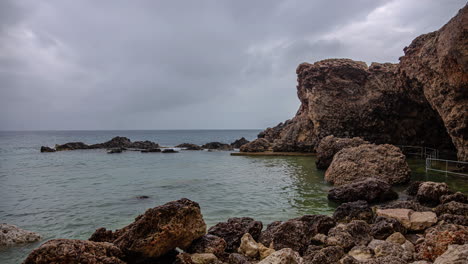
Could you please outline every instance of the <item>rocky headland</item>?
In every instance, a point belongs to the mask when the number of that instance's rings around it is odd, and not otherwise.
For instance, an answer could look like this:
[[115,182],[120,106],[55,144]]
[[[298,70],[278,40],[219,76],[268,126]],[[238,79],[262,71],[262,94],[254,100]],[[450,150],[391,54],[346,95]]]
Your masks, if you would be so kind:
[[[297,68],[297,93],[301,104],[295,117],[279,124],[260,133],[258,137],[270,142],[272,151],[287,152],[314,152],[320,149],[319,145],[322,139],[332,135],[339,138],[359,137],[371,143],[435,147],[441,150],[456,150],[459,160],[468,161],[468,71],[468,7],[465,6],[444,26],[437,31],[419,36],[404,50],[404,55],[398,64],[384,63],[373,63],[368,67],[366,63],[347,59],[329,59],[316,62],[312,64],[302,63]],[[326,168],[329,161],[320,159],[318,165]]]

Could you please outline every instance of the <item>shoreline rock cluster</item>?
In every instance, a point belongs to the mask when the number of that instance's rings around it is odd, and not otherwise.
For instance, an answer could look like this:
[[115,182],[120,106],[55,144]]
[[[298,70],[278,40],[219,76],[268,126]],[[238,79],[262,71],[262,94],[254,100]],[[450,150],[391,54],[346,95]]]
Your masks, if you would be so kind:
[[[109,154],[118,153],[128,150],[140,151],[143,153],[155,153],[159,152],[164,153],[176,153],[177,151],[171,148],[165,148],[154,142],[146,140],[147,141],[138,141],[132,142],[129,138],[117,136],[106,142],[102,143],[88,145],[82,142],[70,142],[63,144],[58,144],[53,148],[46,146],[41,146],[40,152],[50,152],[74,150],[101,149],[107,149]],[[205,149],[211,151],[213,150],[226,151],[237,149],[250,142],[243,137],[229,144],[218,142],[210,142],[201,146],[189,143],[184,143],[174,146],[177,148],[181,148],[185,150],[203,150]]]
[[400,263],[436,263],[440,264],[457,263],[465,263],[468,252],[468,200],[466,195],[450,191],[445,183],[425,182],[415,182],[407,189],[410,199],[371,206],[368,202],[361,200],[343,203],[335,211],[333,216],[319,215],[306,215],[285,221],[277,221],[269,224],[264,228],[263,222],[247,217],[235,217],[219,223],[207,229],[198,204],[185,198],[149,209],[142,215],[136,217],[134,222],[120,229],[113,231],[102,228],[97,229],[88,240],[62,239],[54,239],[46,242],[30,253],[22,264],[63,263],[162,263],[187,264],[290,264],[365,263],[369,264]]

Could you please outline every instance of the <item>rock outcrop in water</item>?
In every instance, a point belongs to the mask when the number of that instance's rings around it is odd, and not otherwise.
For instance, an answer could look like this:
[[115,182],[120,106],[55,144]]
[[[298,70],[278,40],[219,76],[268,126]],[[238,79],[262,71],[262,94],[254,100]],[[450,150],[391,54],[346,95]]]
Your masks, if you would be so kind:
[[4,224],[0,224],[0,247],[6,246],[10,246],[18,244],[29,243],[38,241],[41,239],[41,235],[37,233],[29,231],[19,228],[16,226],[3,223]]
[[238,149],[244,145],[250,142],[251,141],[249,141],[243,137],[231,143],[231,145],[233,148],[237,148]]
[[[88,145],[82,142],[71,142],[60,145],[56,144],[55,149],[57,151],[73,150],[88,149],[155,149],[159,148],[159,144],[149,141],[137,141],[133,142],[129,139],[125,137],[115,137],[110,140],[106,142],[96,144]],[[42,153],[42,147],[41,150]]]
[[220,142],[210,142],[203,145],[202,146],[203,149],[214,150],[225,150],[223,151],[229,150],[233,150],[233,147],[231,145]]
[[356,147],[363,144],[369,144],[369,142],[362,139],[358,137],[350,138],[338,138],[331,135],[322,139],[318,145],[317,150],[316,167],[319,169],[327,169],[330,165],[332,161],[335,154],[341,150],[345,148],[352,147]]
[[240,149],[241,152],[264,152],[270,150],[271,146],[270,142],[262,138],[260,138],[253,141],[243,145]]
[[376,178],[384,181],[392,185],[396,184],[407,183],[410,179],[410,170],[404,155],[399,148],[388,144],[380,145],[368,144],[364,144],[356,147],[346,148],[336,153],[330,166],[325,173],[325,180],[335,185],[340,185],[347,184],[362,180],[366,178]]
[[400,59],[400,64],[380,63],[373,63],[368,67],[365,63],[346,59],[330,59],[317,62],[313,64],[303,63],[296,70],[298,83],[297,90],[301,105],[295,117],[259,134],[259,138],[264,138],[272,143],[274,151],[315,151],[321,139],[330,135],[338,137],[361,137],[369,142],[381,144],[386,143],[404,145],[431,146],[440,149],[458,149],[458,160],[468,160],[468,97],[467,93],[468,79],[468,40],[466,36],[468,28],[468,7],[464,6],[457,15],[438,31],[417,37],[405,51],[405,55]]

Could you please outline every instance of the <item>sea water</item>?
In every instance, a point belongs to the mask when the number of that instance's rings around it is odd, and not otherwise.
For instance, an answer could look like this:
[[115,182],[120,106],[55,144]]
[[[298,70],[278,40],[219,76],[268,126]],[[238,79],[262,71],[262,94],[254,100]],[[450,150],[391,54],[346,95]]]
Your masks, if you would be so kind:
[[[156,131],[74,131],[0,132],[0,222],[17,225],[21,228],[39,233],[45,238],[40,242],[0,249],[0,264],[21,263],[30,251],[48,239],[61,238],[86,239],[98,228],[117,229],[131,223],[136,216],[143,213],[146,209],[185,197],[199,203],[206,223],[210,226],[233,217],[250,216],[266,224],[278,220],[284,220],[306,214],[332,214],[336,204],[327,201],[327,192],[331,187],[323,179],[324,172],[316,169],[314,157],[261,157],[231,156],[229,151],[182,151],[173,154],[129,152],[118,154],[108,154],[103,150],[80,150],[49,153],[39,153],[40,147],[75,141],[81,141],[88,144],[104,142],[115,136],[124,136],[133,140],[150,140],[169,147],[182,143],[202,144],[213,141],[230,143],[242,136],[252,141],[261,130],[160,130]],[[421,168],[421,161],[413,160],[411,164],[414,178],[446,181],[456,190],[468,190],[466,180],[442,176],[426,175]],[[404,198],[403,187],[399,187],[400,196]],[[148,196],[148,199],[138,199],[138,196]]]

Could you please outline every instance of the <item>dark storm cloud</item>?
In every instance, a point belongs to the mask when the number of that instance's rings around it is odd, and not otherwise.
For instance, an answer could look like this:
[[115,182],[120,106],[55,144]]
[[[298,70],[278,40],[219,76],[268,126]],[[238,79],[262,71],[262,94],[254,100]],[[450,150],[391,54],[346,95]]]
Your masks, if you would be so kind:
[[466,3],[458,0],[441,1],[433,0],[409,1],[402,0],[314,1],[127,1],[17,0],[0,2],[0,129],[78,129],[259,128],[273,125],[293,116],[299,104],[295,90],[295,67],[304,60],[310,62],[331,57],[346,57],[366,61],[387,61],[396,62],[404,47],[417,35],[439,28]]

